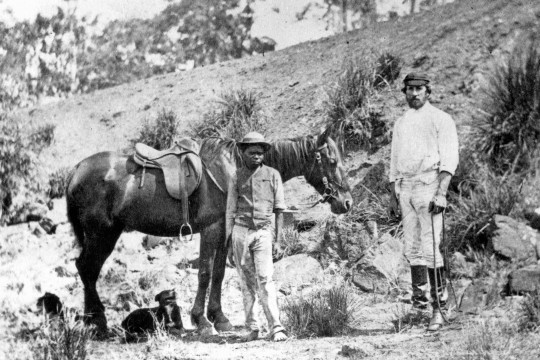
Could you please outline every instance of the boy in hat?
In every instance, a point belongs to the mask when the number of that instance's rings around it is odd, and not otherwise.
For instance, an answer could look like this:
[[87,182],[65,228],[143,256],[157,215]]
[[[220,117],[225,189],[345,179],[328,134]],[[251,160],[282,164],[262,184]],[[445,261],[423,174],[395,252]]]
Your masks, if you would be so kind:
[[410,264],[413,290],[412,298],[413,308],[425,309],[427,304],[426,290],[428,276],[430,284],[433,313],[428,330],[433,331],[439,330],[443,323],[441,309],[445,304],[447,296],[443,259],[439,249],[442,227],[442,213],[447,206],[446,195],[450,180],[458,165],[458,140],[456,128],[451,116],[430,104],[429,100],[431,92],[430,80],[426,73],[410,73],[405,77],[403,91],[410,109],[394,124],[391,152],[390,174],[391,194],[389,209],[390,215],[402,216],[405,247],[405,255]]
[[[269,325],[270,337],[273,341],[283,341],[287,339],[284,329],[280,321],[276,290],[272,277],[273,273],[272,242],[280,237],[283,220],[282,211],[286,209],[282,180],[278,171],[263,164],[264,153],[270,149],[270,145],[260,133],[250,132],[238,144],[243,158],[244,166],[238,169],[229,186],[227,202],[226,229],[227,239],[232,235],[232,248],[237,270],[240,276],[246,320],[246,325],[250,330],[247,341],[256,340],[259,336],[259,329],[255,315],[254,308],[258,292]],[[271,224],[274,219],[275,227]]]

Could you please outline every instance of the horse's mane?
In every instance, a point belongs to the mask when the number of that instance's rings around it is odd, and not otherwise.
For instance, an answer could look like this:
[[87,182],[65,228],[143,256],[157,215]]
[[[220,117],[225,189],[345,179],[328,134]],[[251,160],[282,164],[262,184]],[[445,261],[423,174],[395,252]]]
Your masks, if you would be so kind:
[[212,161],[217,157],[225,152],[231,154],[236,164],[242,164],[242,159],[240,151],[234,139],[226,139],[219,137],[210,137],[202,140],[200,146],[200,154],[201,158],[205,161]]
[[[309,135],[275,141],[271,143],[271,148],[265,155],[264,163],[278,170],[284,178],[288,178],[298,176],[302,171],[316,145],[316,138]],[[218,137],[211,137],[202,140],[201,144],[200,153],[201,157],[204,161],[209,163],[224,153],[229,153],[237,164],[241,164],[242,160],[241,153],[236,141],[232,139],[226,139]]]
[[301,137],[279,140],[273,143],[271,148],[265,155],[264,163],[275,168],[286,178],[288,178],[287,174],[294,176],[303,170],[303,164],[306,164],[309,160],[310,155],[316,146],[316,139],[312,136],[301,136]]

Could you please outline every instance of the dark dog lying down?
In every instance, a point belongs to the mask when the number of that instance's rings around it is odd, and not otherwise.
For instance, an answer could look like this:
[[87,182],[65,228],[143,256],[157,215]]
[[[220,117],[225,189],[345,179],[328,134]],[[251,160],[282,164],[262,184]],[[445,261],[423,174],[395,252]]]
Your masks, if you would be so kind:
[[44,295],[38,298],[36,306],[37,306],[39,312],[44,314],[46,318],[50,319],[57,318],[64,319],[64,313],[62,304],[58,296],[47,291]]
[[165,290],[156,295],[155,300],[159,302],[159,306],[154,308],[143,308],[135,310],[126,317],[121,324],[123,329],[129,334],[137,334],[152,333],[156,331],[161,323],[166,331],[173,332],[181,332],[183,328],[180,312],[180,308],[176,303],[176,294],[174,290]]

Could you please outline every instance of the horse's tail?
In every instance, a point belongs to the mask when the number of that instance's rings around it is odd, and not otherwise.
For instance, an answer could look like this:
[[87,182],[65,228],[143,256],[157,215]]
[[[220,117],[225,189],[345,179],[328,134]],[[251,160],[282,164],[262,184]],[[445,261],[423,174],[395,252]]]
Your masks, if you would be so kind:
[[68,176],[66,190],[67,215],[68,219],[71,224],[79,246],[83,247],[84,237],[84,232],[82,224],[80,220],[79,205],[78,207],[76,199],[74,196],[74,187],[73,180],[80,164],[78,164],[70,173]]

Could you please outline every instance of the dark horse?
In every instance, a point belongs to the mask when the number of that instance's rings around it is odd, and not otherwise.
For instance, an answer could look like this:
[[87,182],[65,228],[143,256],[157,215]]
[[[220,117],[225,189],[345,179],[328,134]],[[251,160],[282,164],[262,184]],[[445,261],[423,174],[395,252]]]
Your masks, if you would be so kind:
[[[124,229],[131,229],[157,236],[177,236],[182,222],[181,207],[179,201],[169,196],[165,187],[163,174],[160,169],[146,169],[144,185],[140,189],[142,168],[135,163],[132,156],[121,155],[113,152],[101,152],[82,160],[76,167],[69,181],[67,191],[67,206],[68,216],[82,250],[75,263],[84,286],[85,318],[87,322],[95,324],[100,332],[106,331],[107,325],[104,308],[96,289],[96,283],[103,265],[113,250],[118,239]],[[197,294],[191,313],[192,320],[201,331],[211,329],[211,321],[217,330],[229,330],[232,326],[221,310],[221,286],[224,277],[227,253],[225,246],[225,225],[226,191],[228,184],[238,165],[242,165],[239,151],[234,141],[210,138],[201,143],[200,155],[204,164],[204,174],[198,188],[189,198],[190,221],[194,232],[201,235]],[[331,206],[331,211],[338,214],[348,212],[352,206],[352,199],[342,163],[342,156],[336,143],[325,132],[317,137],[309,136],[275,142],[265,157],[265,163],[279,171],[284,181],[302,175],[323,197]],[[211,286],[206,319],[204,315],[206,293],[211,280]]]

